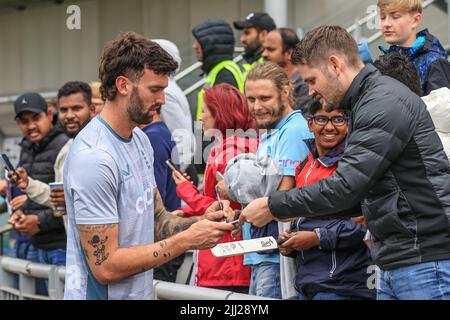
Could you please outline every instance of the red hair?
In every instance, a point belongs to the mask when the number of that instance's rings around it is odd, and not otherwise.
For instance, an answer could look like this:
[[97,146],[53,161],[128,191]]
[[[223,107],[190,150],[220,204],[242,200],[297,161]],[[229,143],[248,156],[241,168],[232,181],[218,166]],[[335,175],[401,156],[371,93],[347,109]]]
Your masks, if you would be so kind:
[[215,120],[215,128],[221,131],[224,136],[226,135],[226,129],[233,129],[235,130],[240,129],[244,131],[254,127],[253,119],[248,108],[247,101],[244,95],[236,88],[226,83],[222,83],[205,90],[204,102]]

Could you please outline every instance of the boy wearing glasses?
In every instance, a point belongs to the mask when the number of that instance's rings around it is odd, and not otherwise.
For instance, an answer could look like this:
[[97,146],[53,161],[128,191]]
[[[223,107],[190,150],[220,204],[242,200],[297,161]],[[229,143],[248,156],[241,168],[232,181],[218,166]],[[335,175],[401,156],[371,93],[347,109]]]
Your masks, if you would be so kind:
[[[288,239],[280,248],[280,254],[296,258],[297,272],[295,279],[295,287],[298,292],[298,300],[335,300],[374,299],[376,292],[367,288],[367,267],[372,264],[369,251],[363,241],[366,231],[366,227],[351,220],[322,220],[302,218],[297,218],[292,224],[291,230],[283,233],[279,238]],[[348,114],[343,110],[326,111],[317,99],[309,108],[307,117],[309,130],[314,134],[314,139],[305,140],[310,152],[307,158],[297,167],[295,178],[297,188],[302,188],[332,175],[337,167],[344,151],[348,127]],[[352,210],[356,213],[362,213],[359,205]]]

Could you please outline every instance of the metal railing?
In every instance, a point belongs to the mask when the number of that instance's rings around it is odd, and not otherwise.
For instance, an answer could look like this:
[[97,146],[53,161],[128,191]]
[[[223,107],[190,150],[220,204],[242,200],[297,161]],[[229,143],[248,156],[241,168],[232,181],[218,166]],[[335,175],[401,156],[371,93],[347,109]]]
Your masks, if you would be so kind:
[[12,226],[8,224],[9,225],[0,226],[0,255],[1,257],[4,253],[3,243],[4,241],[4,235],[12,230]]
[[[65,267],[52,265],[45,265],[11,257],[7,257],[0,255],[0,300],[62,300],[64,295],[65,273]],[[237,293],[229,291],[206,288],[191,286],[184,284],[189,282],[190,269],[193,262],[192,251],[186,253],[183,264],[178,271],[177,280],[178,283],[172,283],[156,280],[153,281],[153,294],[155,300],[272,300],[266,298]],[[46,281],[48,295],[36,294],[36,279],[42,279]],[[13,229],[9,226],[0,227],[0,236],[2,240],[4,235]]]
[[[63,299],[64,293],[65,268],[52,265],[39,264],[24,260],[10,257],[0,257],[0,300],[59,300]],[[155,280],[153,283],[153,292],[155,300],[256,300],[272,300],[272,299],[237,293],[229,291],[198,287]],[[48,285],[48,296],[36,294],[36,279],[45,279]]]

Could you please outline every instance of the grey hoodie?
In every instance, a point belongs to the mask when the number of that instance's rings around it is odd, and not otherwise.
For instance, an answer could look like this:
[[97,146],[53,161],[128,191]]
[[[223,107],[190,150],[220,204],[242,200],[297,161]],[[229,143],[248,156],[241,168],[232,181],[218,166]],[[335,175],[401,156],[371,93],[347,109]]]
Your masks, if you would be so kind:
[[[177,149],[180,160],[180,167],[183,172],[191,162],[191,160],[195,152],[195,140],[193,135],[192,118],[188,101],[183,92],[176,82],[173,75],[169,79],[168,87],[165,90],[165,98],[166,102],[161,109],[161,119],[167,126],[172,134],[173,139],[177,145]],[[157,43],[165,50],[169,53],[178,64],[177,72],[178,72],[182,61],[179,50],[175,44],[170,41],[163,39],[154,39],[151,40]]]

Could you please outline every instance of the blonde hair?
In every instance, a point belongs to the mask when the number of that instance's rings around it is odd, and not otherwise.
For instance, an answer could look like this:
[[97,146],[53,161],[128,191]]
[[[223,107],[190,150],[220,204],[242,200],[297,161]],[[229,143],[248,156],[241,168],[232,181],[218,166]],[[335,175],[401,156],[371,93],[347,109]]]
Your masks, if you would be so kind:
[[378,6],[382,12],[399,12],[418,13],[422,13],[423,8],[422,5],[422,0],[378,0]]
[[289,105],[294,106],[295,104],[293,93],[294,92],[292,83],[289,78],[287,74],[285,69],[281,67],[277,64],[273,62],[265,62],[256,65],[253,69],[251,69],[247,76],[246,81],[269,80],[274,83],[277,89],[280,94],[285,87],[288,87],[289,91],[288,96]]
[[90,85],[92,93],[92,98],[98,99],[102,99],[103,100],[101,96],[100,89],[101,83],[98,81],[94,81],[96,82],[91,82]]

